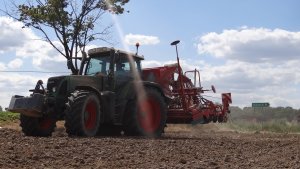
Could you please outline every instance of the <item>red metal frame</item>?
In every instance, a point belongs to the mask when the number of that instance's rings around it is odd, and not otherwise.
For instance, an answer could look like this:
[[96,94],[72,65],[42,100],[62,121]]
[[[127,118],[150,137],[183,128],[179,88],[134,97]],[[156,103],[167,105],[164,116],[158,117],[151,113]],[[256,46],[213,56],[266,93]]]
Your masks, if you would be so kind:
[[[200,72],[197,70],[188,71],[183,74],[178,59],[178,63],[161,67],[149,68],[143,70],[143,80],[152,81],[159,83],[163,90],[165,95],[169,98],[168,106],[167,123],[191,123],[195,122],[206,123],[219,121],[220,122],[227,122],[227,114],[230,113],[229,109],[229,105],[231,102],[231,93],[222,93],[222,104],[216,104],[209,100],[203,97],[201,94],[209,90],[202,88],[200,78]],[[188,79],[187,73],[194,73],[194,84],[189,77]],[[194,86],[198,80],[199,87]]]

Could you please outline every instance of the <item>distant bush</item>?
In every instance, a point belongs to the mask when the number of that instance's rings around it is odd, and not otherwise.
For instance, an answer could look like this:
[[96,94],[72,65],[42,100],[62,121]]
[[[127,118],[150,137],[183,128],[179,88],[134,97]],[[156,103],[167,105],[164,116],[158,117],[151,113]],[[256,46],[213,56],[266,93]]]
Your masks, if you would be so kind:
[[272,120],[264,122],[254,122],[242,120],[231,121],[226,124],[226,126],[232,129],[239,131],[261,132],[267,132],[286,133],[300,133],[300,123],[299,123],[296,121],[294,121],[290,122],[285,119],[280,119],[282,120]]
[[289,133],[300,132],[300,110],[294,109],[290,107],[279,107],[275,108],[271,107],[263,108],[258,108],[246,107],[242,109],[238,107],[231,107],[231,112],[229,118],[229,122],[225,125],[235,130],[244,131],[256,131],[279,132],[284,132]]
[[14,121],[19,119],[19,115],[18,113],[4,112],[0,112],[0,122],[7,122]]
[[262,122],[266,122],[274,120],[280,120],[285,119],[285,120],[290,122],[299,120],[300,114],[300,110],[294,109],[290,107],[278,107],[274,108],[272,107],[262,108],[258,108],[246,107],[242,109],[238,107],[230,107],[231,111],[230,118],[232,120],[242,120],[249,121]]

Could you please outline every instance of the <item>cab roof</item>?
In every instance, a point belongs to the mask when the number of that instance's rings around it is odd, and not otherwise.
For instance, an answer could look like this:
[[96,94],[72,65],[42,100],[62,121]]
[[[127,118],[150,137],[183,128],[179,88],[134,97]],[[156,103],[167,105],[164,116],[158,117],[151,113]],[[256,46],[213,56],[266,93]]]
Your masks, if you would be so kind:
[[133,53],[124,51],[122,50],[112,48],[106,47],[97,47],[99,48],[95,48],[88,50],[88,55],[92,55],[102,53],[110,52],[112,50],[116,52],[118,52],[122,55],[126,55],[134,57],[140,59],[140,60],[144,60],[144,56],[142,55],[137,55]]

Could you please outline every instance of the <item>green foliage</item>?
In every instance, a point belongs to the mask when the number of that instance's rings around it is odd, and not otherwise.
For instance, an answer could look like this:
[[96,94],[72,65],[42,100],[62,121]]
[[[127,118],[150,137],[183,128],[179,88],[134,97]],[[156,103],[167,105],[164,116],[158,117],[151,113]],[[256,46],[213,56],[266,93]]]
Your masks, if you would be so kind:
[[59,27],[66,26],[70,24],[70,19],[68,16],[68,12],[63,9],[67,7],[67,5],[66,0],[49,0],[47,4],[41,6],[41,5],[32,6],[26,5],[25,4],[19,5],[18,9],[20,13],[19,21],[26,22],[28,23],[24,26],[34,26],[32,27],[38,26],[39,23],[45,23],[51,25],[55,25]]
[[[129,0],[82,0],[81,2],[77,2],[77,4],[70,0],[46,0],[44,4],[39,1],[36,5],[28,4],[23,4],[18,6],[18,10],[20,15],[18,20],[26,23],[25,26],[29,27],[31,26],[35,28],[40,29],[40,24],[46,25],[63,32],[65,28],[66,29],[70,28],[68,34],[66,34],[66,37],[69,41],[72,37],[80,32],[81,33],[94,28],[94,23],[95,19],[98,19],[98,15],[91,14],[95,11],[98,13],[102,11],[108,11],[115,14],[122,14],[124,11],[123,5],[129,2]],[[78,9],[80,12],[76,13]],[[80,8],[78,4],[81,4]]]
[[0,123],[9,122],[13,121],[18,120],[20,115],[18,113],[4,112],[0,112]]

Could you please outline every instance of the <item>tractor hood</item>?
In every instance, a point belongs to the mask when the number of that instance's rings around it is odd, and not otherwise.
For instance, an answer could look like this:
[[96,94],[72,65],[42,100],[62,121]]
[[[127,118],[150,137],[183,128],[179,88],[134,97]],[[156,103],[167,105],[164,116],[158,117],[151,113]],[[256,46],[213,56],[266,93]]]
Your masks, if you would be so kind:
[[48,93],[50,96],[53,95],[58,95],[65,96],[69,93],[73,92],[74,90],[83,88],[88,87],[92,88],[96,90],[101,91],[103,88],[103,77],[101,76],[91,76],[73,75],[69,75],[67,76],[62,76],[52,77],[48,79],[47,88]]

